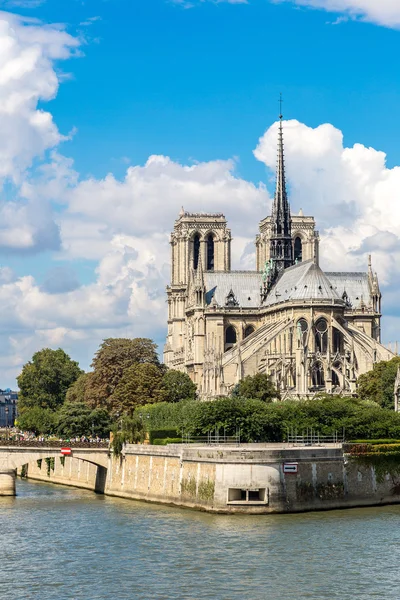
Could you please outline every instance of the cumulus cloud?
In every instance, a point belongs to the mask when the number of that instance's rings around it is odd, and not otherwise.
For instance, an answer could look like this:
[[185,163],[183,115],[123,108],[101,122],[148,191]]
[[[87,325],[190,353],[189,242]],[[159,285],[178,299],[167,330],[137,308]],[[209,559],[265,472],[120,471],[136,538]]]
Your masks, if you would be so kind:
[[[324,124],[313,129],[294,120],[284,122],[284,132],[286,160],[292,207],[296,209],[303,208],[305,213],[314,215],[321,230],[321,254],[324,267],[331,270],[341,270],[345,259],[346,269],[365,269],[368,253],[373,252],[375,265],[381,276],[381,283],[394,284],[400,271],[399,267],[400,210],[398,201],[400,181],[400,167],[386,168],[386,153],[357,144],[350,148],[343,147],[343,133],[330,124]],[[275,163],[277,124],[273,124],[260,139],[254,154],[271,169]]]
[[299,6],[305,6],[332,12],[338,12],[347,14],[351,17],[373,22],[380,25],[396,28],[400,26],[400,5],[398,0],[303,0],[271,0],[274,2],[290,2]]
[[46,159],[46,153],[51,149],[56,147],[67,138],[61,134],[53,120],[51,113],[39,107],[39,103],[53,99],[57,94],[59,81],[55,68],[55,61],[68,58],[76,52],[79,46],[79,42],[58,26],[47,26],[0,10],[0,191],[5,182],[14,187],[14,196],[11,201],[0,199],[0,250],[12,251],[35,252],[45,249],[56,249],[60,242],[58,227],[55,223],[48,205],[41,199],[19,198],[19,189],[33,164]]

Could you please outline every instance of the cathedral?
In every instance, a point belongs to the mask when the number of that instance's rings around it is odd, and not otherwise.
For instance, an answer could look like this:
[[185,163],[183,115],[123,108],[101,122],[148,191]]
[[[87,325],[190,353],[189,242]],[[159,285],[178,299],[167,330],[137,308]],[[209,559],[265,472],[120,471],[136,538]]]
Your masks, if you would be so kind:
[[286,188],[282,116],[279,126],[276,186],[271,215],[261,220],[255,242],[256,267],[254,271],[231,271],[231,233],[224,215],[180,212],[171,236],[172,262],[171,284],[167,287],[168,307],[168,332],[164,352],[164,362],[170,368],[187,372],[198,387],[200,397],[207,398],[230,394],[233,388],[243,377],[260,372],[269,375],[283,397],[302,398],[312,397],[316,392],[355,394],[357,378],[382,360],[390,360],[394,355],[381,344],[381,296],[377,275],[373,272],[370,257],[367,272],[323,272],[319,265],[319,236],[313,216],[291,214]]

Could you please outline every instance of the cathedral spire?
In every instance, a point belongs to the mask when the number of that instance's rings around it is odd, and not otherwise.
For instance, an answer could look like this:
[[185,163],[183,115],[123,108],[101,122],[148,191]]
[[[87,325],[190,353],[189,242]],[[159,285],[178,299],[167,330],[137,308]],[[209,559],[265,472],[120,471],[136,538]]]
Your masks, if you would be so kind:
[[284,156],[282,102],[282,95],[280,98],[280,107],[278,139],[278,150],[275,194],[272,209],[271,226],[270,256],[275,264],[277,271],[281,271],[293,264],[293,253],[291,231],[291,219],[289,203],[287,197]]

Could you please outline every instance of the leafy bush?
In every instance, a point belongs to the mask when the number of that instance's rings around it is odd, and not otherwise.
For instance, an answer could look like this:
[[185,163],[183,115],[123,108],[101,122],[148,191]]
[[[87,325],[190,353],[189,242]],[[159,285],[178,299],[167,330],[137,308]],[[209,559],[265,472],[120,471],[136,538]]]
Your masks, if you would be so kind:
[[[400,439],[400,415],[390,410],[382,408],[374,403],[346,397],[324,395],[307,401],[290,401],[270,403],[260,400],[248,400],[240,397],[230,398],[221,398],[211,402],[185,401],[173,404],[163,403],[141,407],[138,412],[147,430],[173,429],[193,436],[204,436],[217,430],[233,436],[240,429],[241,442],[281,442],[286,440],[288,432],[295,431],[299,434],[311,429],[322,436],[344,431],[346,439],[366,439],[385,440]],[[163,438],[158,433],[153,438]],[[168,437],[177,437],[175,433]]]
[[155,438],[152,443],[154,445],[164,445],[173,444],[182,443],[182,442],[181,438]]
[[178,433],[177,429],[173,428],[175,429],[154,429],[149,431],[149,438],[150,444],[155,444],[155,439],[162,440],[168,438],[176,438],[178,434]]

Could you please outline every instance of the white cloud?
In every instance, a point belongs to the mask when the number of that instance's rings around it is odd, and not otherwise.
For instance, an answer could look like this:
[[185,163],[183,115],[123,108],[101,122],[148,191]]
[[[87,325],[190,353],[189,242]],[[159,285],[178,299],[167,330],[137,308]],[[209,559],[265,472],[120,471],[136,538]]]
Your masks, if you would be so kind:
[[323,9],[327,11],[345,13],[354,18],[358,18],[381,25],[396,28],[400,26],[400,4],[398,0],[271,0],[274,2],[291,2],[299,6],[305,6],[319,9]]
[[23,251],[27,252],[58,248],[60,242],[58,228],[54,222],[49,207],[41,198],[22,200],[18,199],[18,188],[23,182],[27,171],[33,163],[45,159],[47,151],[57,146],[67,138],[60,133],[53,120],[51,113],[39,108],[39,102],[52,100],[57,94],[59,83],[55,68],[54,61],[68,58],[78,50],[79,42],[58,26],[45,26],[34,20],[27,20],[0,10],[0,191],[5,181],[15,186],[15,197],[10,201],[0,200],[0,249],[11,251]]
[[[328,123],[313,129],[294,120],[283,123],[287,171],[290,185],[291,206],[296,210],[303,208],[304,212],[315,216],[322,235],[321,252],[323,266],[331,270],[341,270],[346,263],[346,269],[365,269],[368,253],[373,252],[375,265],[384,284],[394,284],[400,271],[400,206],[399,202],[400,176],[400,167],[386,168],[386,153],[357,144],[350,148],[343,147],[343,133]],[[276,123],[260,139],[254,155],[272,169],[275,163],[277,129]]]

